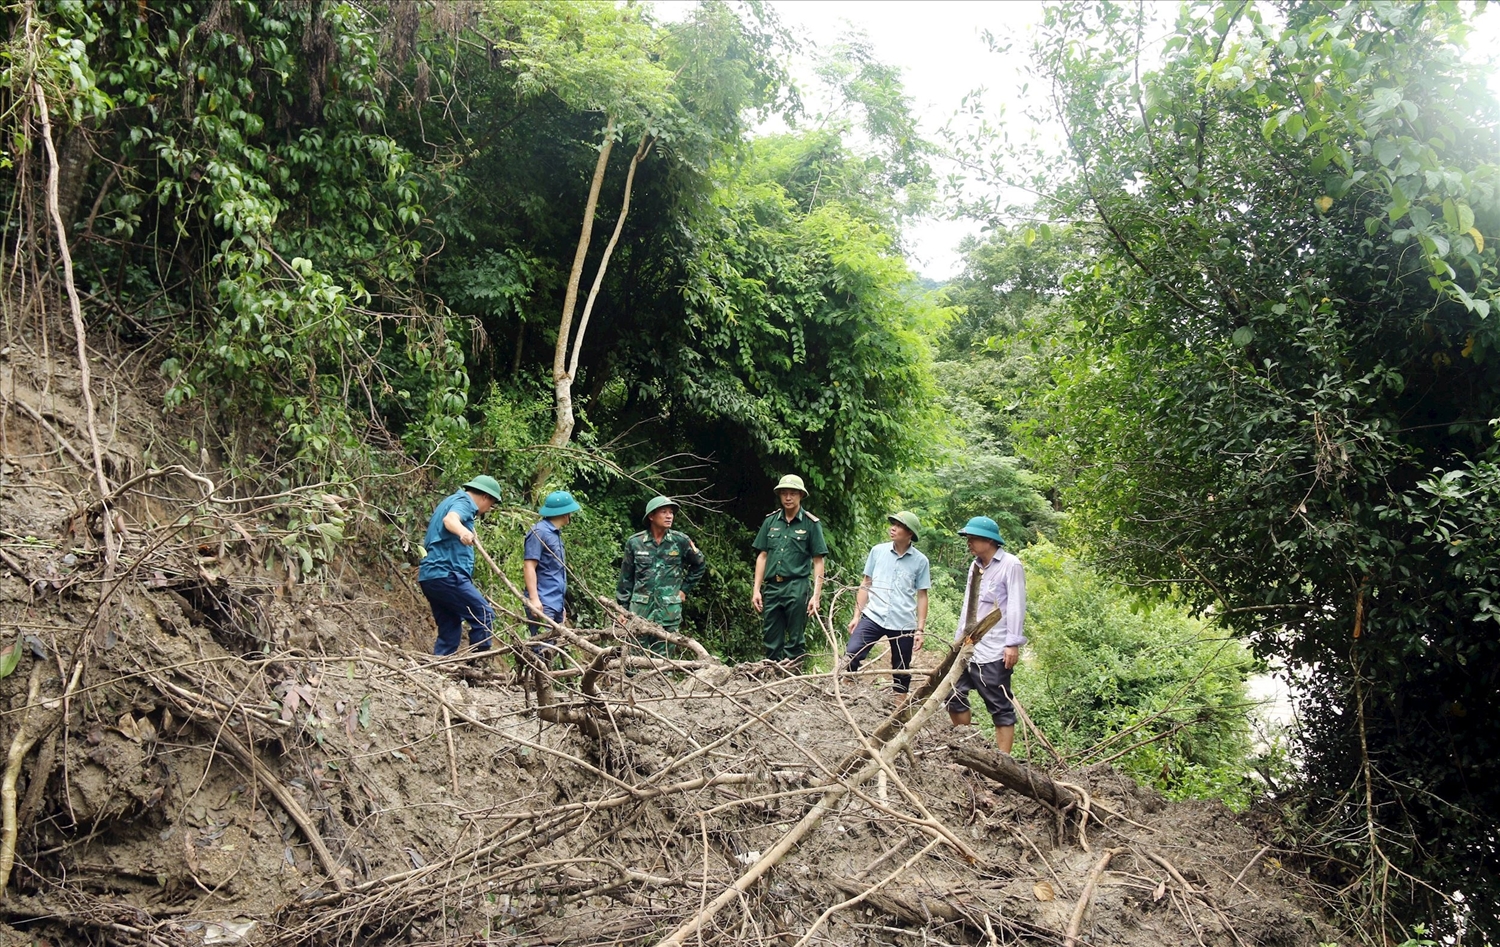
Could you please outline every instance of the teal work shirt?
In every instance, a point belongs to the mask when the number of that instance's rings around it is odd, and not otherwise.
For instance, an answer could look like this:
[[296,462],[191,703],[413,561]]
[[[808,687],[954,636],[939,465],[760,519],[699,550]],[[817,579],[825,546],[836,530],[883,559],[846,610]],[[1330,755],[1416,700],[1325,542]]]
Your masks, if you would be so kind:
[[442,523],[449,511],[457,511],[462,525],[473,532],[478,507],[466,490],[460,489],[439,503],[430,520],[422,542],[426,553],[419,567],[418,580],[424,581],[456,573],[472,577],[475,557],[474,548],[463,545]]
[[813,559],[827,555],[828,551],[820,521],[814,516],[801,508],[789,523],[781,509],[767,516],[763,522],[754,543],[754,548],[767,554],[764,575],[768,583],[774,585],[778,577],[784,580],[805,580],[813,574]]

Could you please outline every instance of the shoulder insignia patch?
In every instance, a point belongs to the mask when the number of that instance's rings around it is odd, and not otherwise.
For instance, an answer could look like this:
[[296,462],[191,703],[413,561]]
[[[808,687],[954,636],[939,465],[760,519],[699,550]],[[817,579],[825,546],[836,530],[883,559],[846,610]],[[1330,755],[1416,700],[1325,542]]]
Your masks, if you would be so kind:
[[766,515],[765,519],[769,519],[776,516],[782,512],[778,509],[779,510],[774,510]]
[[807,511],[803,511],[807,518],[816,523],[820,522],[818,517]]

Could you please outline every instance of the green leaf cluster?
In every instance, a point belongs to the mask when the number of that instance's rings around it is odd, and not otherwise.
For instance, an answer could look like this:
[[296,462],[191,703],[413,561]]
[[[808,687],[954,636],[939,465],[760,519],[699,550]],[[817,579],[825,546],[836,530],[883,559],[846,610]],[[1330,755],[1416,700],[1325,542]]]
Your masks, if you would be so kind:
[[[1027,568],[1029,658],[1016,677],[1017,694],[1040,729],[1079,765],[1105,760],[1173,799],[1212,798],[1242,810],[1258,787],[1249,777],[1251,707],[1245,681],[1255,666],[1246,646],[1173,604],[1141,601],[1106,581],[1055,546],[1043,542],[1021,553]],[[1040,763],[1048,757],[1040,747],[1032,746],[1030,755]]]
[[[180,3],[154,11],[133,3],[58,4],[36,14],[58,36],[68,36],[75,74],[73,86],[53,85],[57,112],[75,116],[62,146],[102,152],[109,159],[66,163],[65,187],[85,291],[111,299],[128,339],[163,343],[168,408],[201,403],[230,417],[279,429],[278,454],[326,474],[359,465],[365,432],[396,412],[430,438],[463,428],[468,381],[459,352],[447,341],[444,323],[412,298],[423,209],[418,161],[385,130],[390,82],[381,60],[382,24],[372,12],[347,4],[235,3]],[[82,196],[93,199],[84,220]]]
[[[1489,467],[1498,456],[1491,422],[1500,412],[1492,297],[1500,216],[1500,109],[1461,53],[1469,23],[1453,4],[1296,5],[1277,10],[1237,2],[1184,7],[1156,62],[1139,59],[1144,13],[1125,6],[1065,3],[1052,8],[1037,56],[1056,93],[1072,157],[1070,172],[1048,191],[1061,217],[1087,221],[1093,249],[1068,283],[1069,329],[1035,445],[1060,481],[1077,536],[1127,582],[1166,584],[1293,669],[1303,701],[1304,802],[1335,861],[1335,883],[1404,919],[1459,917],[1440,892],[1462,892],[1471,930],[1495,936],[1499,863],[1489,813],[1500,810],[1498,640],[1489,631]],[[1383,856],[1432,887],[1375,883]],[[1350,853],[1345,840],[1372,838],[1377,846]]]
[[883,227],[861,218],[839,199],[799,206],[784,182],[788,151],[806,154],[822,145],[817,136],[790,136],[753,143],[750,161],[737,170],[725,169],[726,179],[715,195],[683,293],[684,319],[672,370],[682,401],[698,415],[732,422],[760,456],[765,479],[783,469],[801,472],[816,498],[816,507],[849,534],[896,492],[898,473],[920,464],[936,419],[929,339],[941,329],[945,313],[923,298],[907,292],[910,274]]

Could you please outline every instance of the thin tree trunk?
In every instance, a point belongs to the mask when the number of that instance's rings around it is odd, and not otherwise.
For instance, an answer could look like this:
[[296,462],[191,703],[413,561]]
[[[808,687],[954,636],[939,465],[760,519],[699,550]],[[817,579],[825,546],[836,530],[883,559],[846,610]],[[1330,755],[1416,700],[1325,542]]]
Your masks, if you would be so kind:
[[[629,211],[636,171],[655,142],[644,132],[628,167],[621,209],[614,229],[601,257],[576,332],[572,333],[572,315],[576,304],[582,270],[607,154],[602,151],[592,187],[584,226],[570,279],[554,357],[555,425],[548,446],[558,448],[569,445],[575,424],[572,393],[572,383],[576,377],[581,350],[588,324],[612,255],[621,235]],[[544,454],[539,462],[533,482],[533,496],[539,501],[554,468],[549,456]],[[572,334],[571,357],[568,352]]]
[[[590,245],[598,201],[614,142],[615,119],[609,116],[587,199],[580,233],[566,289],[554,352],[553,371],[555,399],[555,428],[549,444],[560,446],[568,444],[574,424],[571,395],[571,378],[567,370],[569,343],[582,275]],[[540,462],[533,484],[533,494],[540,494],[551,471],[551,464],[545,455]]]
[[568,370],[570,378],[576,377],[577,369],[585,333],[610,260],[620,237],[630,208],[635,173],[640,163],[647,155],[654,141],[644,132],[636,152],[632,157],[627,172],[621,210],[610,239],[606,246],[585,304],[574,341]]
[[86,427],[92,449],[93,471],[101,499],[100,522],[104,547],[103,578],[107,583],[113,576],[115,561],[112,514],[109,504],[111,492],[103,467],[102,452],[96,426],[96,411],[92,393],[86,334],[67,238],[66,228],[59,207],[59,159],[52,139],[49,111],[41,85],[32,83],[42,132],[42,139],[49,161],[49,171],[46,194],[48,211],[55,227],[59,253],[63,266],[63,275],[75,336],[80,375],[81,395],[86,411]]

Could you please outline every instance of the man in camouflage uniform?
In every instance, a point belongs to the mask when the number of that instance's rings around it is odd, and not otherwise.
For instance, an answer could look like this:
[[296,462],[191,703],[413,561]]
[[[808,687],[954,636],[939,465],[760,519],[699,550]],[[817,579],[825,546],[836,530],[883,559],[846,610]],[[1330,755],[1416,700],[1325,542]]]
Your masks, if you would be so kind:
[[[706,558],[683,532],[671,529],[678,506],[669,498],[658,496],[646,504],[645,521],[647,528],[630,536],[624,543],[622,564],[616,597],[622,607],[673,632],[679,631],[682,620],[682,603],[687,592],[696,586],[706,572]],[[654,651],[666,657],[670,652],[666,642],[653,638],[647,644]]]

